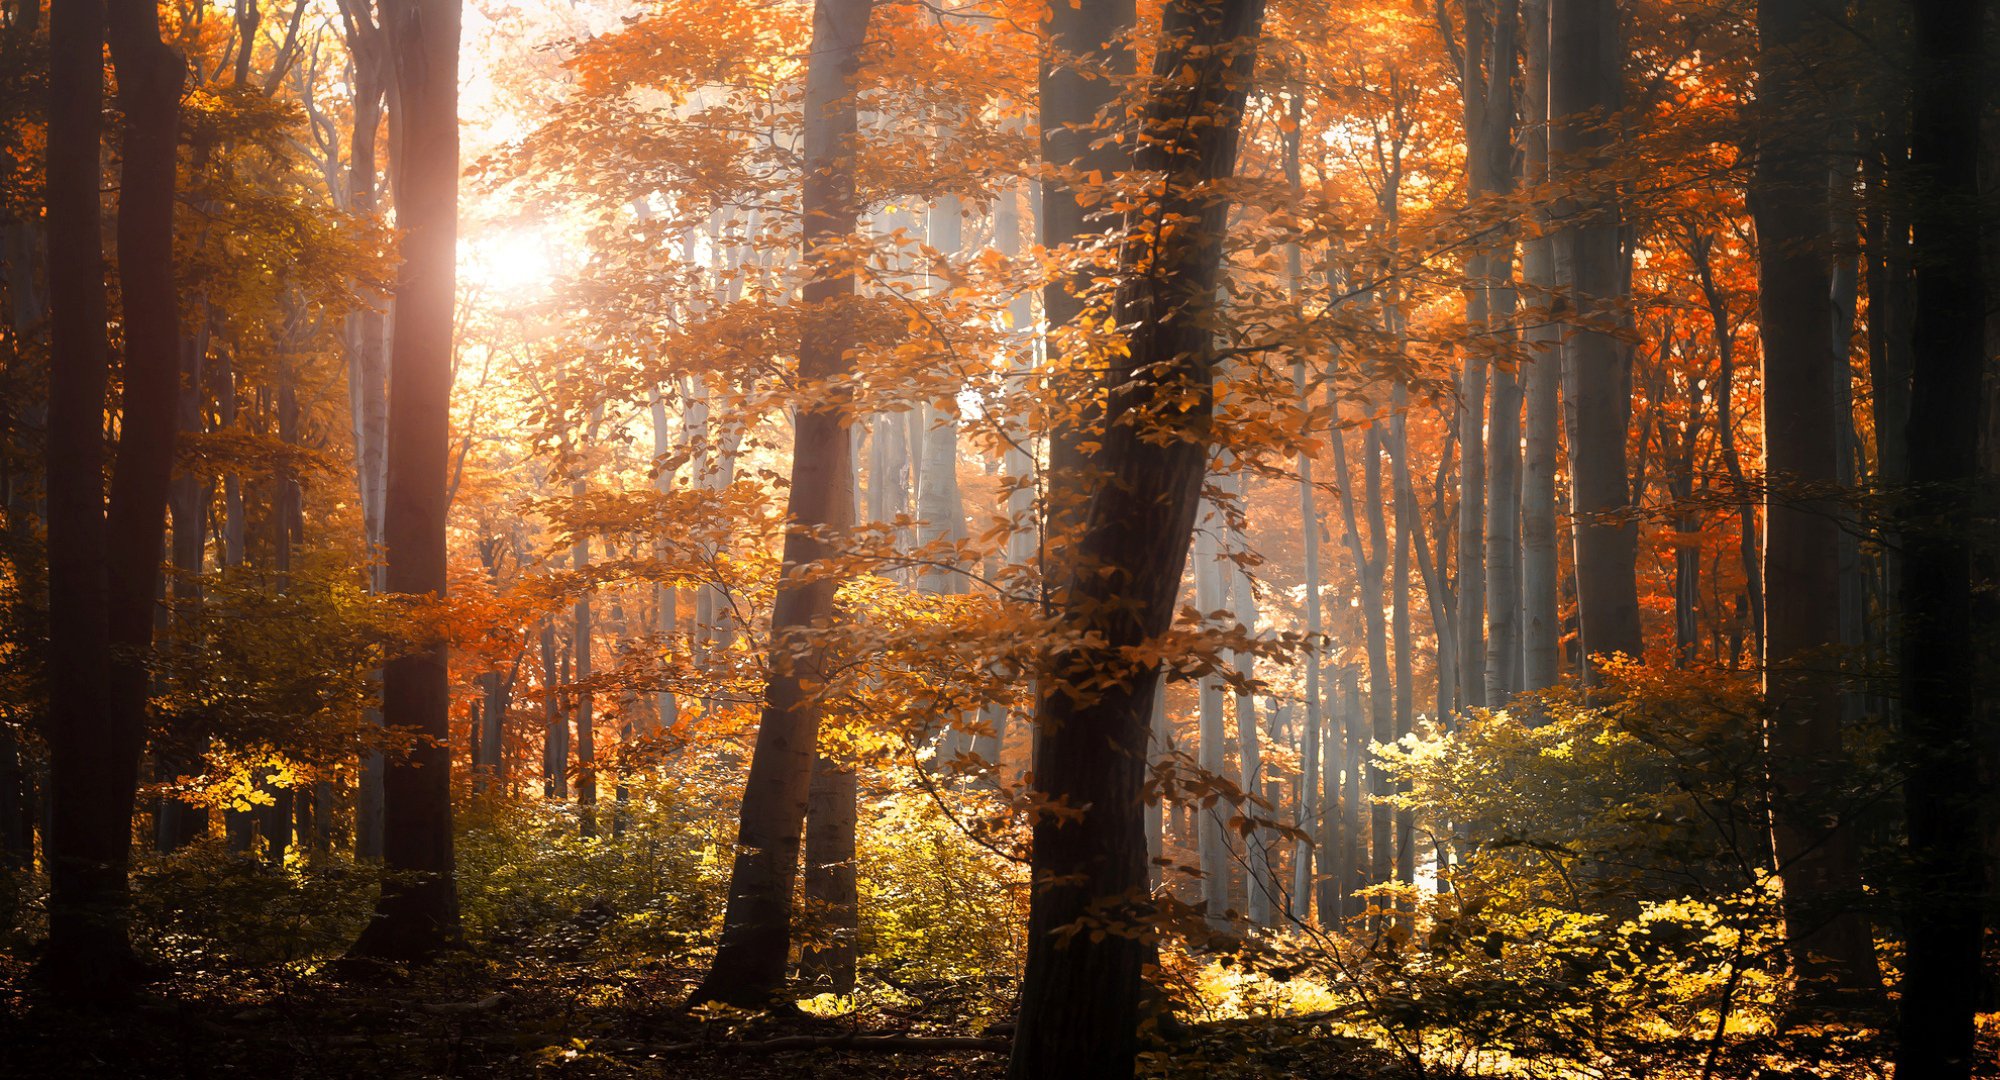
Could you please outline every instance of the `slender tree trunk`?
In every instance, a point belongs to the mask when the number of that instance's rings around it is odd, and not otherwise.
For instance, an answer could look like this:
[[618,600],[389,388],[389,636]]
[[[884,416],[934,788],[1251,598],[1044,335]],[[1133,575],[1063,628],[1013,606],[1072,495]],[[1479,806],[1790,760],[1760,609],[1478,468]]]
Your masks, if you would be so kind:
[[[664,394],[656,387],[652,391],[650,404],[655,468],[660,470],[655,478],[655,489],[662,495],[670,494],[674,484],[673,474],[660,468],[660,463],[671,455],[672,451]],[[679,624],[677,605],[678,587],[668,583],[656,583],[654,587],[655,610],[655,632],[659,639],[657,648],[670,649]],[[664,733],[672,731],[679,723],[677,696],[670,690],[662,690],[655,694],[657,730]],[[663,543],[656,543],[653,551],[656,559],[664,556]]]
[[[345,329],[356,454],[357,481],[368,551],[377,562],[369,569],[369,589],[377,594],[386,588],[381,560],[383,505],[385,496],[388,399],[387,387],[386,310],[371,304],[348,316]],[[372,216],[379,208],[378,139],[384,100],[391,75],[386,37],[367,0],[342,0],[345,37],[354,69],[347,191],[348,210]],[[382,857],[384,756],[379,749],[364,750],[356,799],[355,851],[358,858],[371,861]],[[371,704],[366,717],[373,728],[382,726],[381,710]]]
[[[384,0],[384,20],[394,62],[401,131],[393,169],[403,261],[397,284],[383,521],[387,593],[440,599],[446,594],[446,531],[457,219],[459,0]],[[350,952],[355,957],[402,961],[425,961],[456,940],[459,928],[450,796],[448,647],[443,641],[421,644],[387,662],[382,678],[385,726],[406,731],[420,741],[388,760],[384,772],[384,864],[388,873],[374,918]]]
[[1234,173],[1237,137],[1263,15],[1261,0],[1169,0],[1162,26],[1138,166],[1160,177],[1156,206],[1143,211],[1173,224],[1127,239],[1115,323],[1129,328],[1128,353],[1105,373],[1106,404],[1099,461],[1110,474],[1092,488],[1061,613],[1079,642],[1054,655],[1037,718],[1037,787],[1049,802],[1081,809],[1078,821],[1043,814],[1034,822],[1033,883],[1022,1005],[1008,1074],[1016,1080],[1112,1080],[1132,1076],[1138,1044],[1145,970],[1156,950],[1140,933],[1151,924],[1143,830],[1149,717],[1159,681],[1152,666],[1131,671],[1125,650],[1151,643],[1169,629],[1187,556],[1209,447],[1215,353],[1210,335],[1229,203],[1213,182]]
[[1369,883],[1370,872],[1366,862],[1365,838],[1367,829],[1364,807],[1365,798],[1364,773],[1369,757],[1367,750],[1371,729],[1368,716],[1362,711],[1357,669],[1350,664],[1343,669],[1341,693],[1346,745],[1343,805],[1343,829],[1346,841],[1344,855],[1347,874],[1339,884],[1341,916],[1344,921],[1350,921],[1365,913],[1367,904],[1357,895],[1357,889]]
[[544,757],[543,762],[544,798],[566,800],[569,795],[568,772],[568,751],[569,727],[561,696],[561,688],[566,680],[561,670],[553,618],[543,620],[540,636],[544,698]]
[[1912,208],[1915,281],[1913,382],[1907,442],[1910,489],[1903,524],[1902,748],[1909,771],[1902,784],[1908,828],[1909,879],[1903,888],[1906,943],[1896,1075],[1954,1080],[1971,1074],[1981,979],[1982,913],[1986,884],[1980,825],[1977,639],[1981,630],[1973,611],[1972,546],[1968,533],[1977,483],[1980,392],[1985,366],[1985,302],[1981,218],[1983,203],[1979,167],[1985,6],[1978,0],[1934,0],[1915,6],[1912,170],[1925,191]]
[[[1230,928],[1231,856],[1226,827],[1228,808],[1221,800],[1205,807],[1197,803],[1197,846],[1202,878],[1202,893],[1208,925],[1221,932]],[[1225,526],[1223,512],[1211,501],[1203,498],[1200,529],[1194,540],[1196,607],[1205,616],[1225,614],[1230,608],[1228,580],[1221,562],[1220,535]],[[1198,768],[1209,777],[1224,777],[1226,768],[1224,701],[1225,683],[1219,674],[1208,674],[1198,682]]]
[[[592,676],[594,632],[591,588],[585,583],[574,604],[572,639],[577,690],[575,695],[576,787],[582,836],[596,836],[597,778],[596,774],[594,696],[588,684]],[[572,553],[574,569],[581,576],[585,575],[591,563],[591,541],[586,533],[578,537]],[[572,486],[572,494],[581,501],[587,491],[586,482],[580,478]]]
[[[1532,691],[1554,686],[1560,675],[1560,637],[1555,479],[1558,451],[1559,397],[1562,331],[1553,318],[1555,275],[1552,241],[1541,228],[1525,241],[1522,268],[1532,315],[1527,328],[1523,372],[1526,406],[1520,518],[1522,619],[1522,689]],[[1524,167],[1531,190],[1548,182],[1548,130],[1549,0],[1527,0],[1525,11],[1527,73],[1524,86]]]
[[[1363,481],[1360,489],[1369,524],[1369,549],[1364,552],[1348,484],[1350,474],[1342,441],[1334,442],[1335,472],[1341,487],[1350,553],[1359,571],[1360,596],[1368,661],[1370,736],[1378,743],[1394,742],[1394,683],[1391,671],[1384,606],[1384,576],[1388,539],[1381,498],[1381,438],[1372,426],[1363,434]],[[1386,802],[1374,801],[1387,794],[1386,777],[1379,761],[1365,752],[1350,764],[1356,771],[1366,770],[1370,820],[1368,878],[1370,884],[1386,882],[1393,878],[1392,810]]]
[[[852,449],[846,426],[850,418],[836,392],[810,393],[797,413],[783,561],[773,615],[766,701],[745,789],[723,933],[713,966],[691,1000],[751,1005],[766,1003],[783,984],[791,941],[790,920],[822,708],[806,685],[823,678],[817,653],[805,635],[814,624],[833,618],[837,578],[813,565],[834,553],[825,533],[842,534],[855,524]],[[849,307],[856,285],[854,274],[827,253],[849,241],[855,229],[856,85],[872,7],[870,0],[818,0],[806,89],[802,244],[812,273],[801,302],[821,312],[799,344],[799,378],[806,385],[828,386],[847,374],[853,361],[846,355],[856,332]]]
[[[1324,632],[1320,593],[1320,561],[1321,525],[1313,482],[1312,453],[1302,450],[1297,456],[1299,504],[1303,549],[1304,620],[1306,634],[1303,727],[1300,744],[1302,770],[1296,826],[1309,836],[1317,836],[1324,804],[1320,795],[1323,721],[1321,640]],[[1325,859],[1328,846],[1323,840],[1316,846],[1300,843],[1296,849],[1291,897],[1295,919],[1310,919],[1316,856]],[[1293,363],[1293,388],[1302,408],[1307,404],[1307,388],[1303,360]],[[1331,913],[1322,905],[1321,918],[1326,920]]]

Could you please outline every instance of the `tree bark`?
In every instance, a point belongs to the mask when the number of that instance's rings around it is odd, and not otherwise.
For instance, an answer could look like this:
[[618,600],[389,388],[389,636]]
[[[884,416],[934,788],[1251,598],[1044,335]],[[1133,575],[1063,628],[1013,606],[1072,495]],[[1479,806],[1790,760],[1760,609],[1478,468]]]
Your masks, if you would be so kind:
[[1861,895],[1840,815],[1827,794],[1840,790],[1839,507],[1828,491],[1838,478],[1837,378],[1844,377],[1845,357],[1835,354],[1826,161],[1828,126],[1811,121],[1826,111],[1810,67],[1825,56],[1824,40],[1805,0],[1759,0],[1759,138],[1750,198],[1758,235],[1766,456],[1764,579],[1767,588],[1764,689],[1770,708],[1767,742],[1775,787],[1771,822],[1779,873],[1783,877],[1788,948],[1794,976],[1807,986],[1822,982],[1855,989],[1875,983],[1871,930],[1855,906]]
[[816,759],[809,792],[803,898],[812,936],[801,949],[800,976],[809,992],[852,993],[856,982],[858,917],[858,890],[856,872],[857,776],[853,768],[823,754]]
[[[1573,222],[1556,239],[1558,280],[1566,304],[1565,385],[1572,388],[1570,446],[1573,529],[1582,650],[1588,675],[1588,658],[1621,653],[1638,659],[1644,653],[1636,586],[1636,531],[1627,466],[1629,414],[1627,359],[1617,336],[1621,254],[1618,198],[1586,174],[1564,211]],[[1612,142],[1609,127],[1620,104],[1624,52],[1616,5],[1610,0],[1550,0],[1551,44],[1549,71],[1550,153],[1584,170],[1600,165]]]
[[[398,276],[390,378],[384,509],[385,587],[393,595],[442,599],[447,589],[446,533],[459,163],[458,110],[459,0],[384,0],[383,11],[402,120],[392,168],[403,262]],[[419,643],[387,662],[383,674],[384,725],[413,737],[407,752],[389,755],[384,771],[384,885],[374,918],[349,953],[358,958],[416,962],[427,960],[457,940],[459,928],[450,793],[448,646],[441,641]]]
[[[855,514],[849,416],[837,392],[809,393],[797,413],[783,561],[773,613],[766,700],[745,788],[723,933],[713,965],[691,1000],[758,1006],[767,1002],[783,984],[791,939],[791,913],[822,708],[807,685],[823,678],[818,651],[808,636],[814,624],[831,619],[838,579],[814,564],[836,553],[830,535],[851,530]],[[806,386],[829,387],[852,369],[848,351],[856,332],[848,305],[855,291],[855,276],[834,253],[852,237],[858,219],[854,187],[857,121],[856,90],[872,0],[821,0],[815,5],[813,43],[806,79],[802,245],[811,274],[801,302],[826,316],[811,320],[799,347],[799,380]]]
[[[121,999],[131,991],[136,973],[128,942],[131,821],[145,736],[151,647],[177,418],[179,310],[174,284],[173,225],[182,58],[160,40],[157,8],[144,0],[115,0],[108,11],[93,3],[66,5],[52,16],[49,203],[52,338],[48,465],[51,635],[49,651],[51,782],[49,942],[42,966],[57,992],[72,999]],[[122,415],[108,503],[102,491],[103,419],[108,373],[98,199],[103,47],[108,33],[124,119],[117,240],[123,338]]]
[[[1560,675],[1560,637],[1555,479],[1558,453],[1561,330],[1553,316],[1555,277],[1553,244],[1544,227],[1526,239],[1521,264],[1532,316],[1525,331],[1526,349],[1523,361],[1526,406],[1520,507],[1522,690],[1535,691],[1555,685]],[[1548,182],[1548,130],[1549,0],[1528,0],[1525,10],[1527,72],[1524,87],[1524,170],[1531,189]]]
[[1975,1015],[1979,1007],[1985,878],[1980,826],[1977,639],[1982,630],[1973,609],[1972,548],[1968,534],[1979,473],[1980,388],[1986,361],[1984,272],[1980,219],[1984,205],[1978,165],[1982,97],[1984,6],[1979,0],[1931,0],[1914,6],[1912,171],[1924,190],[1912,208],[1915,286],[1913,380],[1907,442],[1910,489],[1903,521],[1902,747],[1909,772],[1903,781],[1910,874],[1903,891],[1906,943],[1896,1075],[1954,1080],[1970,1075],[1975,1059]]
[[1022,1006],[1008,1075],[1019,1080],[1109,1080],[1133,1075],[1146,969],[1155,950],[1143,933],[1151,925],[1144,837],[1144,789],[1152,697],[1160,691],[1156,668],[1132,669],[1123,651],[1153,641],[1169,629],[1188,552],[1211,438],[1214,310],[1229,201],[1213,182],[1234,173],[1237,138],[1263,16],[1262,0],[1171,0],[1165,11],[1137,165],[1158,175],[1155,228],[1126,240],[1115,324],[1129,328],[1128,353],[1108,369],[1100,462],[1109,474],[1091,490],[1061,617],[1077,637],[1053,657],[1037,720],[1037,787],[1049,802],[1079,811],[1081,818],[1043,814],[1034,822],[1033,883]]
[[[1230,929],[1231,855],[1226,828],[1227,803],[1219,801],[1205,807],[1197,803],[1197,847],[1202,879],[1202,893],[1207,924],[1220,932]],[[1202,499],[1201,528],[1194,541],[1196,606],[1203,616],[1226,615],[1230,607],[1228,581],[1221,563],[1220,535],[1224,527],[1223,514],[1210,499]],[[1219,674],[1207,674],[1198,682],[1198,767],[1208,778],[1225,776],[1226,758],[1224,715],[1224,681]]]

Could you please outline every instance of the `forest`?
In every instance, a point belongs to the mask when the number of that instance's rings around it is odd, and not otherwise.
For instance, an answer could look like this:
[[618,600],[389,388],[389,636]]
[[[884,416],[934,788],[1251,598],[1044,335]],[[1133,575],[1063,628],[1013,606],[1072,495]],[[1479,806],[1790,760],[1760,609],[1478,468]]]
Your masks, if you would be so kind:
[[0,0],[0,1077],[178,1077],[1582,1078],[2000,1078],[2000,366],[2000,6],[1976,0]]

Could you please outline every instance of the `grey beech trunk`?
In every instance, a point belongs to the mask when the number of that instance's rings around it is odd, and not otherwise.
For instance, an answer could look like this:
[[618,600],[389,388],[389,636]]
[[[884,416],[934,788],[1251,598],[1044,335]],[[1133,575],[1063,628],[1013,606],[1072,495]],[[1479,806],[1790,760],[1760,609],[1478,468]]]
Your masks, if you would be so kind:
[[[1371,427],[1362,434],[1363,467],[1359,501],[1365,503],[1370,536],[1364,549],[1355,503],[1353,475],[1348,466],[1344,437],[1333,439],[1335,481],[1339,488],[1348,549],[1357,572],[1369,674],[1369,735],[1378,743],[1394,741],[1394,682],[1391,670],[1384,605],[1384,577],[1387,566],[1387,529],[1382,509],[1381,444],[1376,428]],[[1374,802],[1369,808],[1367,877],[1370,883],[1387,882],[1393,877],[1392,810],[1386,803]],[[1364,751],[1350,762],[1350,769],[1366,772],[1366,797],[1372,801],[1386,794],[1381,765]],[[1338,402],[1335,398],[1334,428],[1338,431]]]
[[[1222,931],[1229,928],[1231,856],[1226,825],[1228,817],[1227,803],[1219,800],[1208,806],[1197,805],[1197,848],[1202,877],[1202,893],[1208,925]],[[1210,500],[1203,498],[1199,529],[1194,540],[1194,563],[1197,609],[1205,616],[1226,614],[1230,607],[1228,579],[1221,561],[1220,535],[1224,527],[1223,512]],[[1209,674],[1198,681],[1198,768],[1209,777],[1225,776],[1226,763],[1224,703],[1225,682],[1219,675]]]
[[[1254,926],[1271,927],[1278,907],[1278,886],[1272,870],[1269,829],[1254,827],[1242,831],[1245,853],[1246,915]],[[1262,738],[1257,700],[1253,689],[1239,689],[1235,695],[1235,713],[1237,722],[1239,779],[1245,794],[1261,797],[1264,793]],[[1256,636],[1259,617],[1253,581],[1240,560],[1248,555],[1245,537],[1232,518],[1229,544],[1236,557],[1225,562],[1222,569],[1231,577],[1230,596],[1232,613],[1247,635]],[[1255,680],[1255,652],[1244,650],[1233,653],[1232,663],[1248,688]],[[1232,493],[1237,497],[1239,509],[1248,504],[1248,474],[1238,470],[1233,476]],[[1246,815],[1267,816],[1273,811],[1248,803],[1241,810]]]

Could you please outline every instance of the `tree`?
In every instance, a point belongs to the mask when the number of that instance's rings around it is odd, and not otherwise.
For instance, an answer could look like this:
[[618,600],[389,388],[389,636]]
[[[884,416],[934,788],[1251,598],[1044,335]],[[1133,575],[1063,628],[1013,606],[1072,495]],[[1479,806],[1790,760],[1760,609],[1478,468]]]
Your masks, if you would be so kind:
[[[833,552],[834,537],[854,525],[852,448],[842,404],[833,393],[820,393],[797,409],[783,563],[772,620],[772,645],[765,705],[744,793],[723,932],[714,963],[691,1000],[761,1005],[780,988],[789,955],[791,910],[821,717],[815,686],[824,679],[810,631],[831,617],[838,579],[819,563]],[[825,318],[809,325],[798,346],[798,378],[803,385],[827,387],[852,369],[853,315],[848,306],[857,279],[842,247],[852,242],[857,216],[854,173],[858,78],[873,0],[818,0],[814,8],[813,43],[807,74],[803,164],[802,243],[811,274],[801,299]]]
[[1978,824],[1982,787],[1976,747],[1979,738],[1971,546],[1963,529],[1972,509],[1978,462],[1980,385],[1987,366],[1983,248],[1978,222],[1985,205],[1979,166],[1985,5],[1979,0],[1935,0],[1915,5],[1910,166],[1921,192],[1911,210],[1915,271],[1914,362],[1907,436],[1909,492],[1903,519],[1902,749],[1909,764],[1903,786],[1911,873],[1903,891],[1907,949],[1901,986],[1897,1076],[1968,1077],[1975,1062],[1975,1025],[1981,981],[1985,870]]
[[[1615,192],[1585,175],[1581,188],[1557,213],[1569,222],[1556,239],[1556,274],[1560,301],[1565,304],[1564,387],[1568,391],[1569,447],[1576,576],[1583,653],[1586,657],[1621,653],[1637,658],[1644,653],[1636,584],[1636,532],[1627,462],[1629,415],[1628,362],[1616,333],[1622,263],[1631,253],[1620,242],[1620,210]],[[1616,6],[1609,0],[1550,0],[1549,153],[1572,171],[1601,163],[1612,144],[1613,123],[1621,103],[1623,46]]]
[[1827,56],[1825,33],[1802,0],[1761,0],[1758,7],[1759,65],[1757,156],[1750,192],[1758,239],[1766,457],[1764,580],[1766,587],[1764,681],[1770,707],[1769,744],[1774,781],[1773,832],[1779,874],[1784,878],[1788,943],[1793,971],[1808,985],[1824,979],[1851,989],[1877,982],[1870,928],[1855,906],[1861,890],[1852,864],[1854,835],[1838,805],[1829,807],[1828,792],[1838,790],[1841,767],[1839,550],[1843,524],[1828,490],[1838,481],[1839,385],[1849,367],[1845,349],[1835,349],[1831,219],[1824,153],[1832,131],[1812,119],[1826,114],[1811,70]]
[[[174,284],[173,228],[182,58],[160,40],[157,8],[148,0],[114,0],[108,9],[86,1],[52,13],[49,207],[52,340],[48,467],[51,626],[49,656],[51,773],[50,940],[43,966],[53,985],[67,997],[117,999],[129,992],[137,972],[128,941],[131,815],[137,788],[151,682],[145,659],[151,644],[178,410],[179,303]],[[108,501],[102,488],[103,420],[108,380],[103,267],[98,238],[99,149],[103,43],[109,36],[124,121],[117,234],[122,336],[122,415]]]
[[[398,276],[391,356],[383,527],[387,593],[411,598],[441,600],[447,591],[446,528],[459,168],[458,67],[461,9],[459,0],[387,0],[382,9],[393,62],[401,128],[392,167],[403,262]],[[448,646],[441,640],[415,642],[384,665],[382,714],[387,727],[408,737],[411,743],[390,758],[384,771],[384,884],[374,918],[349,953],[356,958],[425,961],[456,940],[459,925],[451,808]]]
[[1262,0],[1174,0],[1165,11],[1136,165],[1149,180],[1136,231],[1122,248],[1115,323],[1129,328],[1125,352],[1106,373],[1100,477],[1093,478],[1061,613],[1073,636],[1053,654],[1036,718],[1036,784],[1049,807],[1035,822],[1027,965],[1009,1075],[1020,1080],[1129,1077],[1134,1067],[1148,949],[1142,934],[1149,910],[1143,799],[1152,699],[1160,683],[1153,663],[1134,664],[1126,653],[1159,638],[1171,622],[1192,535],[1211,436],[1216,290],[1229,197],[1215,182],[1233,174],[1239,127],[1263,14]]

